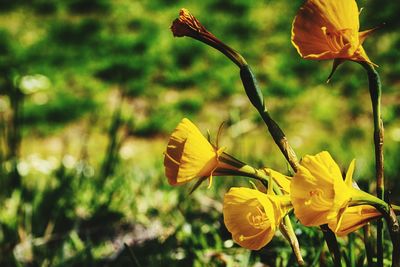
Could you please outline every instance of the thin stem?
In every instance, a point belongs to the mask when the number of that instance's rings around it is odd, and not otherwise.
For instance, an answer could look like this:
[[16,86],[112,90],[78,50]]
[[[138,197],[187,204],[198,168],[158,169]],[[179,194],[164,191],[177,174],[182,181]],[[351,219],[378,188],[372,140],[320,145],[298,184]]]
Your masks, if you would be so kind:
[[304,261],[302,257],[300,249],[298,240],[293,229],[289,215],[286,215],[283,220],[283,221],[280,225],[280,229],[282,234],[285,235],[286,239],[289,240],[293,252],[294,252],[297,262],[299,266],[304,266]]
[[335,267],[340,267],[342,266],[341,261],[341,255],[338,243],[335,235],[329,228],[327,224],[320,226],[324,235],[324,239],[325,239],[328,246],[328,248],[332,257],[333,261]]
[[354,242],[354,233],[350,233],[348,236],[348,243],[349,257],[350,267],[354,267],[356,266],[355,259]]
[[371,238],[371,228],[370,223],[368,223],[363,227],[364,237],[364,241],[366,254],[367,260],[367,266],[369,267],[373,267],[373,244]]
[[[384,182],[383,159],[383,148],[384,134],[383,123],[381,117],[381,84],[379,75],[372,65],[366,62],[360,64],[366,69],[368,77],[369,83],[369,88],[373,112],[374,130],[375,159],[376,175],[377,197],[383,200],[384,198]],[[383,267],[383,222],[381,218],[377,222],[377,263],[378,267]]]
[[190,36],[191,37],[207,44],[216,49],[222,53],[226,56],[239,67],[243,66],[247,64],[246,60],[238,53],[235,50],[219,40],[219,39],[212,34],[210,33],[204,33],[202,34],[196,33]]
[[[384,200],[384,174],[383,153],[384,133],[383,122],[381,118],[381,93],[382,93],[380,77],[378,73],[373,66],[367,62],[359,62],[367,72],[369,84],[369,88],[373,112],[374,130],[375,160],[376,174],[377,194],[378,198]],[[393,211],[391,208],[389,216],[384,216],[387,222],[393,245],[392,262],[392,266],[400,266],[400,259],[399,254],[400,240],[398,227],[399,225],[396,216],[392,216]],[[377,222],[377,267],[383,267],[383,222],[381,218]]]
[[257,81],[249,66],[247,65],[240,68],[240,74],[242,81],[243,85],[248,96],[250,101],[257,110],[261,116],[267,127],[269,132],[277,145],[288,162],[292,168],[294,172],[297,172],[298,166],[299,165],[297,157],[294,151],[290,145],[284,133],[277,123],[273,120],[266,107],[262,93],[258,86]]

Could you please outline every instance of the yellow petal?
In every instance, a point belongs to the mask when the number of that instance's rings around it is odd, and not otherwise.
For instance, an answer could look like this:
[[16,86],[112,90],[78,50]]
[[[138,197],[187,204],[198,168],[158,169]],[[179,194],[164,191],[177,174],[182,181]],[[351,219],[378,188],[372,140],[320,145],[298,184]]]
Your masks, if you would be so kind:
[[308,0],[299,10],[292,24],[292,31],[291,40],[301,57],[308,59],[334,59],[339,58],[360,61],[366,61],[370,62],[364,51],[362,50],[361,45],[365,38],[368,32],[359,34],[359,14],[357,5],[354,0]]
[[296,217],[300,220],[301,223],[307,226],[317,226],[327,223],[330,218],[334,217],[338,217],[350,200],[352,191],[344,182],[339,168],[328,152],[324,151],[314,156],[305,156],[301,162],[301,165],[292,180],[291,185],[291,199]]
[[210,176],[218,163],[217,155],[214,148],[205,138],[194,124],[188,119],[184,118],[171,135],[167,148],[164,159],[165,173],[171,185],[178,185],[199,177]]
[[378,218],[382,216],[379,211],[375,208],[371,206],[367,205],[361,205],[359,206],[348,207],[343,214],[340,226],[337,225],[338,221],[334,219],[329,221],[328,226],[340,236],[343,236],[355,231],[363,226],[370,221],[374,219]]
[[354,186],[353,185],[352,179],[355,167],[355,159],[353,159],[351,163],[350,164],[350,165],[346,174],[345,181],[346,184],[350,187]]

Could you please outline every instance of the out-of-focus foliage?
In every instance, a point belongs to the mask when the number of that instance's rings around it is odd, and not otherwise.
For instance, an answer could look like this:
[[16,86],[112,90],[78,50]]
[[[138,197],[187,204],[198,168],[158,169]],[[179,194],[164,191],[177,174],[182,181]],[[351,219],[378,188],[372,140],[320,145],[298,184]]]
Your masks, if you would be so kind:
[[[216,179],[212,189],[201,188],[188,197],[189,187],[171,188],[163,174],[162,155],[169,134],[184,116],[192,118],[204,132],[209,128],[214,138],[220,122],[226,122],[220,143],[228,147],[229,153],[257,167],[268,166],[284,172],[288,167],[256,113],[251,107],[242,89],[238,69],[221,54],[189,38],[173,38],[168,28],[181,7],[186,7],[211,31],[244,55],[256,74],[273,117],[282,126],[298,155],[311,154],[328,149],[344,170],[352,158],[358,159],[355,178],[363,189],[374,191],[374,175],[371,108],[365,74],[360,66],[349,61],[342,65],[329,84],[325,83],[332,63],[301,60],[290,43],[291,22],[302,1],[276,0],[263,1],[231,0],[177,1],[155,0],[67,0],[63,1],[35,0],[0,1],[0,266],[252,266],[261,262],[273,266],[292,266],[294,261],[290,248],[283,238],[275,238],[263,251],[251,252],[235,246],[223,225],[221,210],[222,195],[232,185],[249,183],[235,178]],[[383,83],[383,114],[385,126],[385,172],[391,201],[399,204],[400,142],[400,64],[399,3],[395,1],[357,1],[364,9],[361,13],[361,30],[387,23],[380,30],[367,39],[364,46],[372,61],[378,64]],[[330,265],[331,261],[319,231],[295,224],[306,262]],[[346,238],[340,240],[346,258],[353,250],[361,266],[365,257],[363,243],[352,243]]]

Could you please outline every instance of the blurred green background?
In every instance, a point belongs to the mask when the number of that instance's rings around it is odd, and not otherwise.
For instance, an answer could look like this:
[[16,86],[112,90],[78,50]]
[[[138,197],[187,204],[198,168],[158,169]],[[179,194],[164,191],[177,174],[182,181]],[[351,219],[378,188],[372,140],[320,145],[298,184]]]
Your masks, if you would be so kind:
[[[279,234],[265,249],[253,253],[234,244],[224,226],[221,212],[223,195],[231,185],[249,185],[247,180],[231,177],[217,178],[209,191],[204,185],[192,195],[187,195],[191,185],[176,188],[169,186],[164,175],[163,154],[169,135],[183,117],[191,118],[204,134],[209,128],[214,138],[221,122],[227,122],[220,141],[229,153],[256,167],[270,167],[286,173],[288,166],[243,92],[237,67],[215,50],[189,38],[174,38],[168,28],[182,7],[186,7],[211,31],[244,55],[256,74],[272,116],[281,126],[299,156],[329,150],[344,171],[353,158],[358,159],[355,178],[362,189],[375,191],[371,108],[365,71],[357,64],[347,62],[341,66],[329,84],[324,83],[331,69],[331,62],[302,61],[290,42],[291,23],[302,1],[276,0],[257,1],[235,0],[174,1],[166,0],[29,0],[0,0],[0,266],[291,266],[295,263],[289,246]],[[359,7],[364,7],[360,17],[362,30],[386,23],[384,27],[366,40],[364,46],[372,61],[378,65],[383,84],[383,116],[385,127],[385,170],[389,200],[400,204],[399,174],[400,170],[400,65],[399,2],[386,0],[358,1]],[[319,229],[305,228],[294,221],[306,262],[324,266],[332,264]],[[359,238],[354,242],[342,237],[339,242],[350,267],[349,250],[356,252],[356,264],[362,267],[365,256],[363,244]],[[357,232],[352,237],[360,237],[363,232]],[[391,249],[385,249],[388,258]]]

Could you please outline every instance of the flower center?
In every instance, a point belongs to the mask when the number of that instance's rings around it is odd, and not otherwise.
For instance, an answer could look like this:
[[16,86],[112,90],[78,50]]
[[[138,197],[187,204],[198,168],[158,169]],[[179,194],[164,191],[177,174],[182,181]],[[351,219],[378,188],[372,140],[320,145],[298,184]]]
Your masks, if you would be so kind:
[[265,229],[269,227],[268,219],[264,211],[263,211],[261,206],[257,206],[259,207],[256,207],[256,211],[255,213],[249,212],[247,215],[247,219],[249,224],[255,228],[258,229]]
[[339,52],[345,56],[346,56],[350,57],[351,56],[355,53],[358,48],[360,44],[359,43],[358,36],[354,33],[352,29],[344,29],[336,31],[328,31],[327,27],[322,27],[321,30],[322,30],[324,35],[325,35],[326,41],[331,50],[335,52]]
[[325,194],[322,189],[317,189],[309,191],[309,195],[310,197],[306,202],[305,200],[305,205],[310,206],[311,204],[314,208],[316,207],[320,208],[325,209],[331,206],[332,205],[330,201]]

